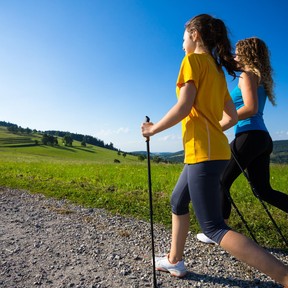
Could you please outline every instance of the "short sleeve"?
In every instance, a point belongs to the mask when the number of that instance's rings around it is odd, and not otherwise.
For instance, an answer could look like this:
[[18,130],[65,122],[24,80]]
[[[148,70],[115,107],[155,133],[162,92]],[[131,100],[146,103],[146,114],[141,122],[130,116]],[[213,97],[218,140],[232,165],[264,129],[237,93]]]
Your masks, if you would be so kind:
[[197,88],[198,88],[199,76],[199,64],[194,54],[189,54],[184,57],[181,64],[178,76],[176,85],[179,87],[180,87],[185,83],[192,80]]

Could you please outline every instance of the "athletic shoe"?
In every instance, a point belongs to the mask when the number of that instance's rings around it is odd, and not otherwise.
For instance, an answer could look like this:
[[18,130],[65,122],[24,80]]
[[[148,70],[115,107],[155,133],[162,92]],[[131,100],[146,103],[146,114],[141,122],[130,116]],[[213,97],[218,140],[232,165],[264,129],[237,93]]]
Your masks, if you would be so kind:
[[172,276],[179,277],[181,277],[180,278],[185,276],[187,272],[186,268],[184,264],[184,260],[180,261],[179,261],[175,264],[170,263],[168,257],[169,257],[169,253],[167,256],[161,257],[155,257],[155,269],[159,271],[169,272]]
[[199,241],[207,244],[217,244],[216,242],[209,238],[203,233],[198,233],[197,236],[196,236]]

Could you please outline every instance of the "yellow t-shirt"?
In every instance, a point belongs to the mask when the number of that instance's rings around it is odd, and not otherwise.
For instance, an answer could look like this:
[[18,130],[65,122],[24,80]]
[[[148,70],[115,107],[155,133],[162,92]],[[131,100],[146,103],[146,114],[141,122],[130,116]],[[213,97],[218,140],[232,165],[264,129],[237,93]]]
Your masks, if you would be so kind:
[[197,91],[194,103],[191,112],[186,118],[182,120],[182,134],[184,150],[185,154],[184,163],[188,164],[192,164],[205,161],[216,160],[225,160],[230,159],[231,153],[227,137],[225,136],[219,123],[222,118],[225,103],[231,99],[223,71],[218,69],[212,56],[208,54],[196,54],[192,53],[185,56],[182,62],[178,76],[176,92],[178,98],[181,85],[191,80],[193,81],[196,87]]

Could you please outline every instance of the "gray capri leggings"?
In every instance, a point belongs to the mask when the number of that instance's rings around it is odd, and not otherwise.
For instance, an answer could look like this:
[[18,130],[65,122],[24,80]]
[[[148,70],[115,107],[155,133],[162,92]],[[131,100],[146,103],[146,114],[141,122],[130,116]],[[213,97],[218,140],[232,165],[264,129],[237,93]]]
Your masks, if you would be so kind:
[[229,161],[223,160],[217,160],[215,161],[209,161],[193,164],[185,164],[184,168],[172,193],[171,200],[172,212],[177,215],[183,215],[189,213],[189,203],[192,201],[193,208],[198,221],[204,234],[211,239],[219,244],[226,233],[231,229],[225,223],[222,214],[222,193],[220,187],[220,176]]

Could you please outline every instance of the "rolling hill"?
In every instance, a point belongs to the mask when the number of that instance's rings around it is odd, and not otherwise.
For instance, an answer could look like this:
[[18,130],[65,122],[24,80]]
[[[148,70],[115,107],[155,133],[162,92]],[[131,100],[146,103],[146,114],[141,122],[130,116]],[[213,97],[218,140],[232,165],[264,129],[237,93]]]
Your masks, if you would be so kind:
[[36,132],[30,133],[14,133],[7,130],[7,127],[0,126],[0,158],[5,157],[13,157],[13,159],[17,159],[18,155],[28,160],[38,156],[39,159],[45,159],[45,161],[53,160],[66,161],[77,161],[109,163],[122,163],[135,162],[139,161],[137,157],[109,149],[88,144],[84,148],[79,141],[73,141],[73,146],[65,146],[61,144],[56,146],[42,145],[41,143],[42,135]]
[[[4,121],[0,121],[0,152],[2,147],[18,148],[23,147],[38,147],[39,151],[41,146],[43,150],[43,145],[41,145],[42,134],[38,131],[29,129],[31,133],[22,132],[24,133],[14,133],[7,130],[8,127],[12,125],[17,126],[16,124],[8,123]],[[73,151],[81,151],[86,154],[88,153],[92,154],[101,150],[105,154],[110,154],[109,158],[113,158],[115,160],[123,161],[127,156],[137,159],[137,155],[146,155],[146,151],[137,151],[124,153],[119,152],[115,147],[106,144],[102,141],[98,139],[91,139],[102,145],[100,146],[90,144],[86,147],[82,147],[80,137],[82,140],[83,135],[71,133],[73,140],[73,147],[67,147],[60,145],[54,148],[62,152]],[[271,155],[271,163],[288,164],[288,140],[278,140],[273,142],[273,152]],[[163,161],[173,163],[182,163],[184,158],[184,150],[176,152],[167,152],[151,153],[151,157],[157,158]],[[64,132],[60,131],[50,131],[52,135],[57,135],[61,136]],[[50,149],[45,148],[43,152],[44,154]]]

